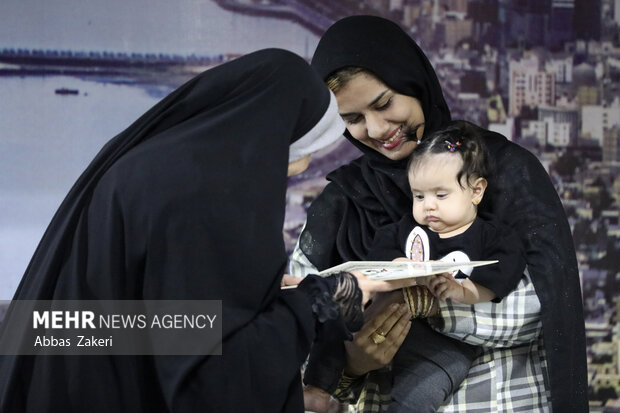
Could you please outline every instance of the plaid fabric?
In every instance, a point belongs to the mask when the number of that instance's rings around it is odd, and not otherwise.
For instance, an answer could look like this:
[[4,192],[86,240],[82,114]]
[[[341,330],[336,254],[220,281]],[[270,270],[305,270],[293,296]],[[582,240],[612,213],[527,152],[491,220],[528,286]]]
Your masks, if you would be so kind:
[[[515,290],[499,303],[484,302],[471,306],[440,301],[441,317],[432,322],[433,327],[447,335],[484,348],[484,352],[474,363],[466,379],[439,411],[447,413],[508,412],[551,412],[546,360],[542,334],[542,324],[540,320],[540,304],[527,270],[523,278]],[[333,396],[340,401],[349,404],[349,412],[366,413],[386,412],[390,402],[391,370],[387,367],[356,379],[343,377],[337,390]],[[301,276],[317,271],[297,247],[291,259],[290,271],[292,275]]]
[[460,387],[439,411],[446,412],[551,412],[548,389],[545,353],[542,334],[542,324],[540,320],[540,304],[527,270],[516,289],[499,303],[480,303],[473,306],[441,303],[442,317],[445,323],[441,331],[445,334],[485,348],[483,355],[473,364],[469,374]]
[[485,302],[473,305],[466,305],[439,301],[443,326],[430,320],[436,329],[447,335],[464,341],[470,344],[488,347],[493,349],[526,345],[536,340],[541,335],[542,325],[540,318],[540,303],[536,294],[527,269],[516,289],[499,303]]
[[[542,338],[527,346],[495,350],[487,350],[473,365],[468,376],[457,391],[438,411],[446,413],[451,412],[461,413],[504,412],[552,412],[545,386],[545,363]],[[377,413],[386,412],[390,403],[391,373],[388,368],[369,373],[365,377],[355,380],[343,380],[334,395],[340,402],[349,403],[348,412],[353,413]]]
[[[551,406],[548,391],[546,361],[539,316],[540,305],[527,271],[517,289],[499,303],[482,303],[472,306],[442,303],[441,308],[444,325],[440,331],[469,343],[484,346],[484,352],[474,363],[467,377],[456,392],[445,403],[438,411],[447,413],[508,412],[551,412]],[[387,368],[376,371],[356,380],[343,380],[333,397],[350,404],[348,412],[369,413],[386,412],[390,401],[391,372]]]
[[338,388],[332,396],[337,400],[348,405],[348,412],[373,413],[386,412],[391,399],[390,395],[392,376],[389,366],[382,369],[369,372],[367,375],[357,379],[353,379],[345,377],[342,378]]
[[299,247],[299,239],[289,259],[289,274],[296,277],[304,277],[309,274],[316,274],[320,271],[311,263]]

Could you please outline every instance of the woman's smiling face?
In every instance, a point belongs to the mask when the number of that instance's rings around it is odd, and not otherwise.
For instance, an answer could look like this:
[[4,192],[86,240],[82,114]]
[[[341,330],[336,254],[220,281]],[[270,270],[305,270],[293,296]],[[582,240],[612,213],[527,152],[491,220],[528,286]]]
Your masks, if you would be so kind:
[[424,114],[420,103],[416,98],[396,93],[375,77],[366,73],[359,73],[352,78],[335,93],[340,113],[351,136],[365,145],[393,160],[400,160],[408,157],[415,148],[417,144],[415,140],[407,140],[406,133],[418,127],[416,134],[419,139],[423,135]]

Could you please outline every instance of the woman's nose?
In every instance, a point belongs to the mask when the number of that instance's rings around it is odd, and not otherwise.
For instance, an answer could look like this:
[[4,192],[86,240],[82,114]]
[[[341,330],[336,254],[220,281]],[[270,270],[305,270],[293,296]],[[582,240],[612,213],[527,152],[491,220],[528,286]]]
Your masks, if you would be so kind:
[[389,123],[383,119],[383,117],[377,114],[373,113],[366,114],[366,124],[367,132],[369,137],[375,139],[381,139],[385,137],[389,131]]

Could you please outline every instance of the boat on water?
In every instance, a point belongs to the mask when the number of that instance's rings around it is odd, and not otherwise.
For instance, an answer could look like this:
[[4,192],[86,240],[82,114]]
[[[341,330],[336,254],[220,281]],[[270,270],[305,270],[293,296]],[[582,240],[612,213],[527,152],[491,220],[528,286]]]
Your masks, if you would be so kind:
[[55,90],[55,93],[61,95],[77,95],[79,94],[79,90],[77,89],[61,88],[59,88]]

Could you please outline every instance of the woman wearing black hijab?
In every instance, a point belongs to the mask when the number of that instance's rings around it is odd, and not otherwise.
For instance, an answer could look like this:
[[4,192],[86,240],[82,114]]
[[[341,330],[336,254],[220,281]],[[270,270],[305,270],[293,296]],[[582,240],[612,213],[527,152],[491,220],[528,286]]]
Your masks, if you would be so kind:
[[[0,412],[152,412],[231,411],[283,412],[302,411],[299,369],[316,334],[329,323],[333,334],[346,336],[360,318],[361,292],[354,277],[344,274],[325,279],[310,277],[295,290],[281,293],[280,284],[287,259],[282,235],[288,174],[305,169],[309,154],[334,141],[344,130],[333,96],[303,58],[282,50],[264,49],[209,70],[178,88],[104,146],[70,191],[51,222],[15,294],[14,300],[222,300],[222,356],[4,356],[0,358]],[[359,279],[364,292],[389,287]],[[6,328],[0,339],[8,339]]]
[[[518,406],[530,411],[547,411],[551,402],[554,411],[587,411],[587,390],[584,328],[578,271],[570,232],[561,203],[544,169],[532,154],[498,134],[488,131],[483,138],[497,166],[496,180],[490,184],[480,210],[491,212],[517,231],[526,249],[528,268],[520,286],[498,306],[485,314],[479,307],[461,308],[458,315],[441,305],[442,318],[447,322],[442,332],[469,343],[484,346],[485,350],[469,372],[478,380],[467,380],[443,407],[447,411],[466,411],[476,404],[483,410],[509,410]],[[410,213],[411,197],[404,172],[407,154],[415,148],[415,142],[406,142],[395,136],[405,128],[420,126],[387,118],[382,112],[401,110],[392,98],[382,101],[384,95],[413,97],[421,109],[424,126],[413,135],[420,139],[451,118],[434,70],[425,55],[413,40],[395,24],[379,17],[353,16],[335,23],[322,37],[311,63],[323,79],[343,90],[335,91],[340,112],[347,123],[346,137],[364,153],[362,157],[328,175],[330,182],[309,209],[307,221],[293,257],[292,272],[303,273],[300,267],[323,269],[343,261],[365,259],[378,229]],[[369,341],[375,330],[386,335],[386,343],[400,345],[402,339],[391,336],[388,325],[370,321],[358,334],[353,345],[349,345],[349,373],[353,368],[358,375],[368,372],[371,358],[377,364],[386,364],[395,353]],[[381,401],[380,392],[369,378],[366,383],[368,397],[364,411],[375,411],[368,403]],[[482,332],[471,328],[489,323],[496,317],[503,318],[505,329]],[[375,85],[381,93],[371,94],[377,99],[365,99],[368,84]],[[524,383],[528,383],[525,400],[520,395]],[[415,324],[408,339],[416,339]],[[365,75],[372,83],[363,81]]]

